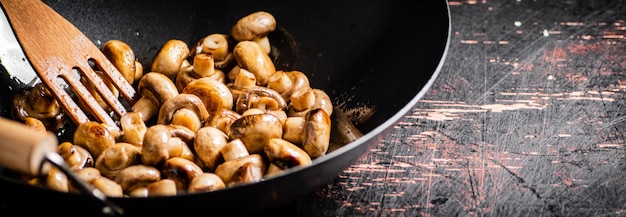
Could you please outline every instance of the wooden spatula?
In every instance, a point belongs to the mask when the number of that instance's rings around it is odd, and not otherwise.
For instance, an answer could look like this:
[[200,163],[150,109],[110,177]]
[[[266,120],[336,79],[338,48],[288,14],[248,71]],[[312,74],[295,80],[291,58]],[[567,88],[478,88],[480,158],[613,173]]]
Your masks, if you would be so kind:
[[[93,116],[95,120],[114,129],[119,129],[115,121],[105,108],[101,107],[85,85],[81,82],[81,78],[90,83],[118,118],[128,112],[118,97],[113,94],[103,79],[106,79],[115,86],[128,105],[132,106],[135,101],[135,89],[127,82],[116,68],[90,39],[71,23],[40,0],[0,0],[1,5],[26,56],[37,73],[39,78],[43,81],[74,123],[78,125],[90,121],[89,117]],[[77,98],[78,102],[74,100],[64,87],[65,82]],[[103,72],[101,77],[95,72],[94,68]],[[80,104],[86,105],[80,108]],[[80,109],[84,107],[86,112]]]

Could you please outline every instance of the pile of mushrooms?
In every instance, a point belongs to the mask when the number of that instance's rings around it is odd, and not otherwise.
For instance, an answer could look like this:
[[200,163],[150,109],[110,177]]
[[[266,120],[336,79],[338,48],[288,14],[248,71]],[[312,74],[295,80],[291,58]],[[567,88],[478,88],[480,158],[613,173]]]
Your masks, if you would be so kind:
[[[310,165],[312,160],[324,156],[329,148],[333,106],[328,95],[322,90],[311,87],[305,72],[277,70],[269,55],[272,48],[267,35],[276,29],[276,20],[270,13],[259,11],[243,17],[234,24],[230,35],[220,33],[210,34],[200,40],[190,48],[186,42],[175,39],[165,42],[154,58],[149,73],[142,73],[143,67],[135,58],[130,46],[119,40],[111,41],[103,45],[102,50],[129,82],[135,85],[140,98],[125,115],[119,119],[120,132],[111,132],[102,123],[90,122],[79,125],[73,135],[73,141],[59,144],[58,151],[81,178],[109,196],[142,197],[161,196],[212,191],[243,184],[258,182],[276,175],[288,169]],[[30,183],[42,183],[54,189],[67,192],[74,191],[64,175],[56,170],[51,170],[46,179],[37,178],[31,179]]]

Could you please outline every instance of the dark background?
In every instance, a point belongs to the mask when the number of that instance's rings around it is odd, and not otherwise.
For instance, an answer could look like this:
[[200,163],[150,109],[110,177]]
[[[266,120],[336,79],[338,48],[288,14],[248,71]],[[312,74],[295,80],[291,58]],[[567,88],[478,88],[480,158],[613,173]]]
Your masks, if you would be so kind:
[[273,213],[280,216],[623,216],[626,202],[624,137],[626,45],[626,2],[609,0],[491,0],[459,1],[449,1],[452,24],[451,46],[442,71],[429,92],[387,137],[358,162],[346,170],[331,183]]

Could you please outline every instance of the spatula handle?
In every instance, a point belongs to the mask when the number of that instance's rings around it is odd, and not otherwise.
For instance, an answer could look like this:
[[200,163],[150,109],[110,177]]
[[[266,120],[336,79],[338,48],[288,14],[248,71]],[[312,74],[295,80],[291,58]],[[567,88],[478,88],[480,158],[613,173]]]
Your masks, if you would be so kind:
[[39,132],[29,127],[22,123],[6,118],[0,118],[0,166],[1,166],[31,175],[38,175],[39,171],[45,173],[48,167],[43,167],[41,171],[40,171],[40,167],[47,153],[55,152],[58,141],[57,137],[52,132]]

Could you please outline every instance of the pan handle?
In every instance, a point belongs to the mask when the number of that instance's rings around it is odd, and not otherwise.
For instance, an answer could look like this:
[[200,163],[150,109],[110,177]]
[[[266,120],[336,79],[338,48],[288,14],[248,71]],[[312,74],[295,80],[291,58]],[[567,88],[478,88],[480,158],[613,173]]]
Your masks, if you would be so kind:
[[22,123],[2,117],[0,117],[0,165],[17,171],[32,175],[38,175],[40,171],[47,173],[49,166],[40,167],[43,163],[47,153],[56,152],[56,147],[58,143],[57,137],[52,132],[39,132],[34,130]]
[[22,123],[6,118],[0,117],[0,166],[35,176],[47,174],[51,165],[55,166],[66,175],[71,182],[75,186],[84,194],[103,204],[102,213],[112,216],[116,216],[123,215],[124,211],[118,206],[108,201],[104,193],[99,190],[88,185],[77,177],[64,160],[56,151],[58,140],[56,136],[50,132],[39,132],[34,130]]

